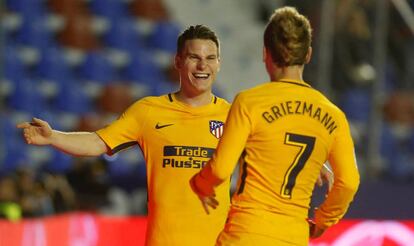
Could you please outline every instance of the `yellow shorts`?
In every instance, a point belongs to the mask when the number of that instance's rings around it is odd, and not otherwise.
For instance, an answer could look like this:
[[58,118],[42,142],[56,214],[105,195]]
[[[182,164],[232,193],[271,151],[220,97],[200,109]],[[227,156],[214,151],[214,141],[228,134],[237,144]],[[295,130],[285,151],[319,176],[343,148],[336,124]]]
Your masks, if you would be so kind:
[[249,246],[254,245],[267,246],[269,245],[286,246],[296,245],[285,241],[281,241],[264,235],[250,233],[242,232],[227,232],[223,231],[219,236],[216,243],[216,246]]
[[307,246],[309,242],[309,226],[305,219],[299,219],[284,215],[269,213],[269,212],[256,209],[238,209],[233,207],[229,213],[228,219],[224,228],[217,239],[216,245],[221,246],[228,246],[232,245],[239,246],[245,246],[256,245],[265,246],[269,245],[286,246],[290,246],[294,245]]

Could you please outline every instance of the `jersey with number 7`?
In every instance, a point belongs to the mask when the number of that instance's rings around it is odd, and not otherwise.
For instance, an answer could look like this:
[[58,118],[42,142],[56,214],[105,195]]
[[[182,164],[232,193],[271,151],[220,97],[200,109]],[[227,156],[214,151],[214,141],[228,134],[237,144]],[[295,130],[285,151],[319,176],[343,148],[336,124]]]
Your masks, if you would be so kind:
[[335,177],[334,187],[323,204],[316,213],[315,219],[318,226],[325,228],[335,224],[345,213],[355,193],[359,183],[359,177],[354,154],[354,148],[348,124],[344,113],[319,92],[304,82],[292,80],[283,80],[275,82],[266,83],[238,94],[231,108],[223,136],[210,163],[210,168],[205,168],[202,172],[202,176],[214,182],[230,175],[241,152],[245,151],[244,162],[241,166],[237,189],[232,199],[232,205],[225,231],[265,235],[298,245],[307,245],[309,230],[306,220],[313,188],[322,166],[327,160],[331,164]]

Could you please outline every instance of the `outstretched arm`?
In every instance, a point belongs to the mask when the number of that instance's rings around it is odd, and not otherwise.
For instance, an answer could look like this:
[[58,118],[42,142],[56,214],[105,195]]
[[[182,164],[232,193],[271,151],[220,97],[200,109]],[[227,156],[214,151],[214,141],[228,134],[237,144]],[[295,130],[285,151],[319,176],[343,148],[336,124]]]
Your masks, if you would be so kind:
[[107,147],[104,141],[94,132],[64,132],[53,130],[47,122],[37,118],[33,118],[32,122],[24,122],[17,125],[17,128],[23,129],[23,134],[25,139],[28,144],[37,145],[51,145],[57,149],[74,156],[97,156],[107,152]]

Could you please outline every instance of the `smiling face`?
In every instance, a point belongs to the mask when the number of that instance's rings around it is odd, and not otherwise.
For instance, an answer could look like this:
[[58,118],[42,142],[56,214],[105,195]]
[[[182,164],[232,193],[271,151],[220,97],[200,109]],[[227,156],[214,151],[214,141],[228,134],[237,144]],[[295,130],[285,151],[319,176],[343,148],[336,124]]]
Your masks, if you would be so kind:
[[211,93],[212,85],[215,80],[220,67],[220,62],[217,45],[212,40],[206,39],[193,39],[185,41],[184,47],[180,53],[175,56],[175,65],[180,75],[181,91],[188,96],[198,96]]

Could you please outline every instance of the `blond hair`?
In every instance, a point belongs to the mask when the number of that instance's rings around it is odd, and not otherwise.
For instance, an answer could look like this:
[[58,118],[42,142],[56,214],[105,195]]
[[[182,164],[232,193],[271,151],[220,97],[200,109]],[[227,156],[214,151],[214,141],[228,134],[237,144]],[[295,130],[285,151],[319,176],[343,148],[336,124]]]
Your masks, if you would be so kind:
[[266,27],[264,34],[264,46],[270,51],[273,62],[282,67],[296,65],[302,65],[306,63],[306,58],[311,42],[311,27],[308,19],[304,16],[298,13],[296,9],[292,7],[284,7],[275,10]]

